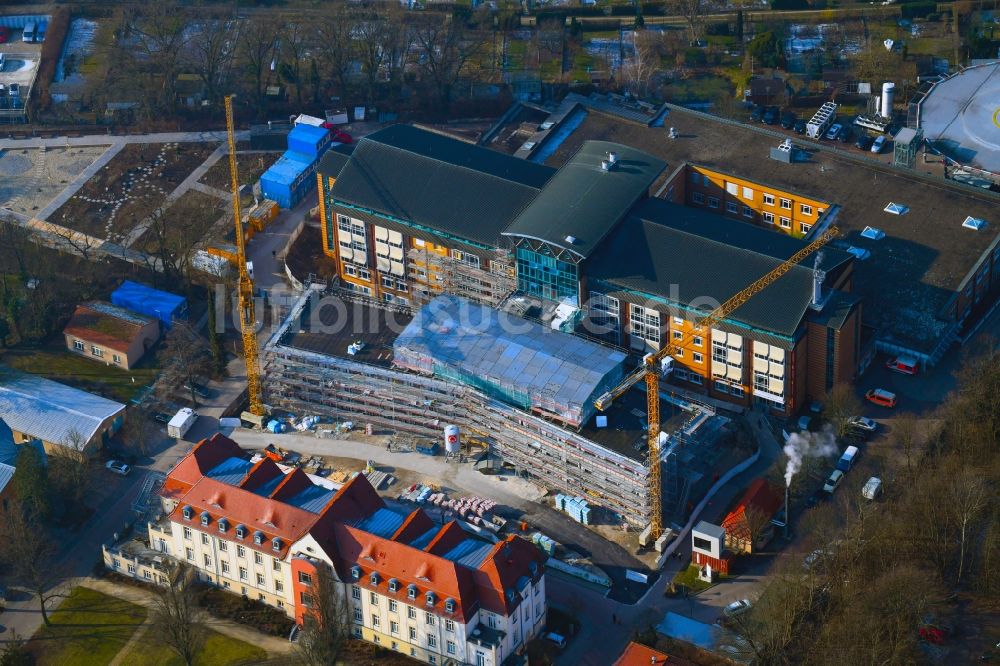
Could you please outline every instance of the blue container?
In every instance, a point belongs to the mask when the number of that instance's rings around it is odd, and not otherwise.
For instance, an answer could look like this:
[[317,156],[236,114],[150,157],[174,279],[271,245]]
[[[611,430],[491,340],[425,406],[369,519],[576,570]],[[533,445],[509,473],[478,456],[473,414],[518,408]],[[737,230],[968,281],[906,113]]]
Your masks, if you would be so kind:
[[159,319],[167,329],[171,328],[174,319],[187,319],[188,305],[184,297],[164,291],[158,290],[143,284],[126,280],[111,295],[112,304],[149,316]]
[[317,159],[329,146],[331,139],[329,131],[325,128],[302,124],[298,124],[289,132],[287,146],[289,152],[297,152],[309,156],[310,161]]

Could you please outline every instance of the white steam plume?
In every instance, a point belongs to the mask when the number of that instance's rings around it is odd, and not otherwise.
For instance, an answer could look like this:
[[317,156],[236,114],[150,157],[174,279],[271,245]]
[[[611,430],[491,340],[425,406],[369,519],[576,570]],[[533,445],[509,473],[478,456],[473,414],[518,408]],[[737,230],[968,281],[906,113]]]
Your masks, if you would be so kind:
[[833,434],[833,428],[828,424],[820,432],[809,432],[805,431],[791,434],[783,448],[784,453],[788,458],[784,475],[786,486],[790,486],[793,476],[799,472],[806,457],[826,457],[837,452],[836,440]]

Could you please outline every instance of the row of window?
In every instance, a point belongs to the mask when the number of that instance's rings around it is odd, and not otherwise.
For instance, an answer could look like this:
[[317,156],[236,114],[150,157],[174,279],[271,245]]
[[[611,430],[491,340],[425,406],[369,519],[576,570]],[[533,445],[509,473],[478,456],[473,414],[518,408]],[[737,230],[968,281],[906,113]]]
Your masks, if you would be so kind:
[[[91,353],[94,357],[103,358],[104,354],[104,349],[95,345],[91,345]],[[84,342],[80,340],[74,340],[74,349],[77,351],[84,352],[86,351]],[[113,362],[116,364],[121,364],[121,357],[118,353],[112,355]]]
[[370,281],[371,279],[371,274],[369,269],[364,267],[344,262],[344,273],[349,276],[356,277],[361,280]]
[[403,280],[396,280],[391,276],[383,275],[381,279],[382,285],[385,288],[390,289],[394,289],[401,292],[407,292],[408,288],[407,283]]
[[[703,193],[697,191],[692,193],[692,201],[696,204],[703,205],[707,202],[708,207],[714,209],[718,209],[720,205],[720,198],[713,196],[706,197]],[[813,216],[813,206],[806,204],[799,204],[800,214],[809,216]],[[739,208],[737,203],[728,201],[726,205],[728,213],[737,214]],[[792,210],[792,200],[782,198],[780,201],[780,208],[787,210]],[[744,216],[749,218],[753,217],[753,209],[745,204],[742,208]],[[774,205],[774,197],[765,193],[763,202],[767,205]],[[772,213],[764,212],[765,218],[769,215],[773,224],[774,215]]]
[[[231,574],[231,566],[227,560],[219,560],[220,568],[222,574],[228,576]],[[238,566],[239,581],[249,581],[249,572],[247,568],[243,566]],[[266,587],[266,576],[260,572],[255,573],[257,587]],[[203,558],[203,567],[210,570],[213,565],[213,561],[210,555],[204,553]],[[195,562],[195,553],[192,548],[186,547],[186,557],[191,563]],[[283,581],[277,580],[275,583],[275,592],[280,594],[284,592]],[[275,569],[280,569],[280,566],[276,566]]]

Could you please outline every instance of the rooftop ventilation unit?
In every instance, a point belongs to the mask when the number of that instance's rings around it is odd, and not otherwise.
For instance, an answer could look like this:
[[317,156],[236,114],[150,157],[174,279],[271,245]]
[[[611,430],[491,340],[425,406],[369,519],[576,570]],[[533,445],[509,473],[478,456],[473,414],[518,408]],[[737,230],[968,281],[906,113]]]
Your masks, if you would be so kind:
[[977,231],[984,229],[987,225],[986,220],[980,218],[976,218],[969,216],[967,216],[962,224],[963,227]]
[[606,159],[601,161],[601,169],[606,172],[611,170],[613,163]]

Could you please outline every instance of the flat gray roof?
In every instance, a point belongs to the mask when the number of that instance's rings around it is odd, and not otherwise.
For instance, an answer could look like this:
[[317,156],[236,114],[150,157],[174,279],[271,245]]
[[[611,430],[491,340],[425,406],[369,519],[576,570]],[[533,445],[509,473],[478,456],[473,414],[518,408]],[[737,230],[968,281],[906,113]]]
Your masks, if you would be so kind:
[[1000,174],[1000,118],[997,114],[1000,104],[1000,63],[996,62],[970,67],[936,84],[920,103],[919,121],[925,137],[937,149],[960,163],[979,167],[995,174]]

